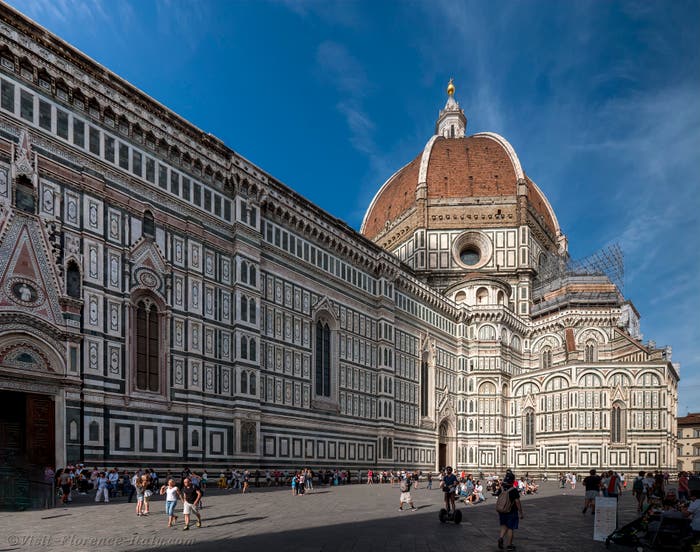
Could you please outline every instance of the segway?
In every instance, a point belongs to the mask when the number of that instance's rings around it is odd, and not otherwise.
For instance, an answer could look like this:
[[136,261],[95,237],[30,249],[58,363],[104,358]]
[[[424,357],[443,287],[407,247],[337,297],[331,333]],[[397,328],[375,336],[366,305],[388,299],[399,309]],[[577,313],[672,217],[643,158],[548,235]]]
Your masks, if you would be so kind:
[[439,512],[439,519],[441,523],[453,522],[456,524],[460,524],[462,520],[462,511],[456,508],[454,511],[449,511],[443,507]]

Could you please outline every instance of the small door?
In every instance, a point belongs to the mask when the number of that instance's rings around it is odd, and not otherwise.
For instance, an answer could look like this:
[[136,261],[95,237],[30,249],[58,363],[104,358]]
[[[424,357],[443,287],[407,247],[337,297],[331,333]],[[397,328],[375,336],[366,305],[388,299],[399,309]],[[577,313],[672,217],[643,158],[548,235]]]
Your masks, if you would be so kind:
[[441,469],[445,467],[447,462],[447,444],[445,443],[439,443],[439,466],[437,466]]

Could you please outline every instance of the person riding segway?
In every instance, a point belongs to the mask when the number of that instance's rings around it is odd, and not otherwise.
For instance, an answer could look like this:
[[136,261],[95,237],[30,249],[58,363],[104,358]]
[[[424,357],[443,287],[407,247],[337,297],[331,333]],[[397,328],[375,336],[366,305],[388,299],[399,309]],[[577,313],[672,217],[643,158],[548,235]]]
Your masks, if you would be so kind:
[[445,508],[440,510],[439,514],[439,518],[442,523],[449,521],[452,521],[457,524],[461,523],[462,516],[461,511],[457,510],[455,504],[455,492],[458,482],[458,478],[452,473],[452,469],[449,465],[445,470],[445,476],[441,482],[441,486],[444,493]]

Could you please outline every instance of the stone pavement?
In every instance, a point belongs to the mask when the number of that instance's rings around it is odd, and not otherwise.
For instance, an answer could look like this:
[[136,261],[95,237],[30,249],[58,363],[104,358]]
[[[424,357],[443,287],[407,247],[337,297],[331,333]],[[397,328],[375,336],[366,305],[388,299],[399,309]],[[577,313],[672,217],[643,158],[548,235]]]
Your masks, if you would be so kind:
[[[498,527],[494,496],[478,506],[462,506],[464,519],[461,525],[441,524],[437,516],[442,503],[442,491],[421,488],[411,491],[418,511],[398,511],[399,488],[385,485],[325,487],[297,498],[286,488],[258,489],[243,496],[237,491],[210,490],[203,512],[204,527],[183,532],[182,504],[178,503],[178,528],[168,529],[162,496],[152,502],[150,517],[135,517],[135,505],[120,497],[107,504],[94,504],[93,495],[78,498],[68,507],[26,512],[0,513],[0,551],[36,551],[156,550],[167,551],[188,550],[224,552],[252,551],[259,552],[363,552],[367,551],[450,552],[473,549],[497,551],[496,543]],[[584,490],[560,490],[555,482],[543,483],[538,495],[523,497],[524,517],[514,539],[518,552],[589,552],[605,550],[604,544],[593,541],[593,516],[581,514]],[[628,490],[620,501],[620,520],[624,523],[634,518],[634,499]]]

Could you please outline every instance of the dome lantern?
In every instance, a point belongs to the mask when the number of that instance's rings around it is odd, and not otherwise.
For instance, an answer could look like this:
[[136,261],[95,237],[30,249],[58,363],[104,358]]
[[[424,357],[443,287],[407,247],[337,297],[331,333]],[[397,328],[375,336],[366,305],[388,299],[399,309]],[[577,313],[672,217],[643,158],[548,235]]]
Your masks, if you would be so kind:
[[447,138],[462,138],[465,136],[467,120],[462,109],[460,108],[459,104],[454,98],[455,88],[454,83],[451,77],[447,87],[448,98],[444,108],[440,111],[436,126],[435,134]]

